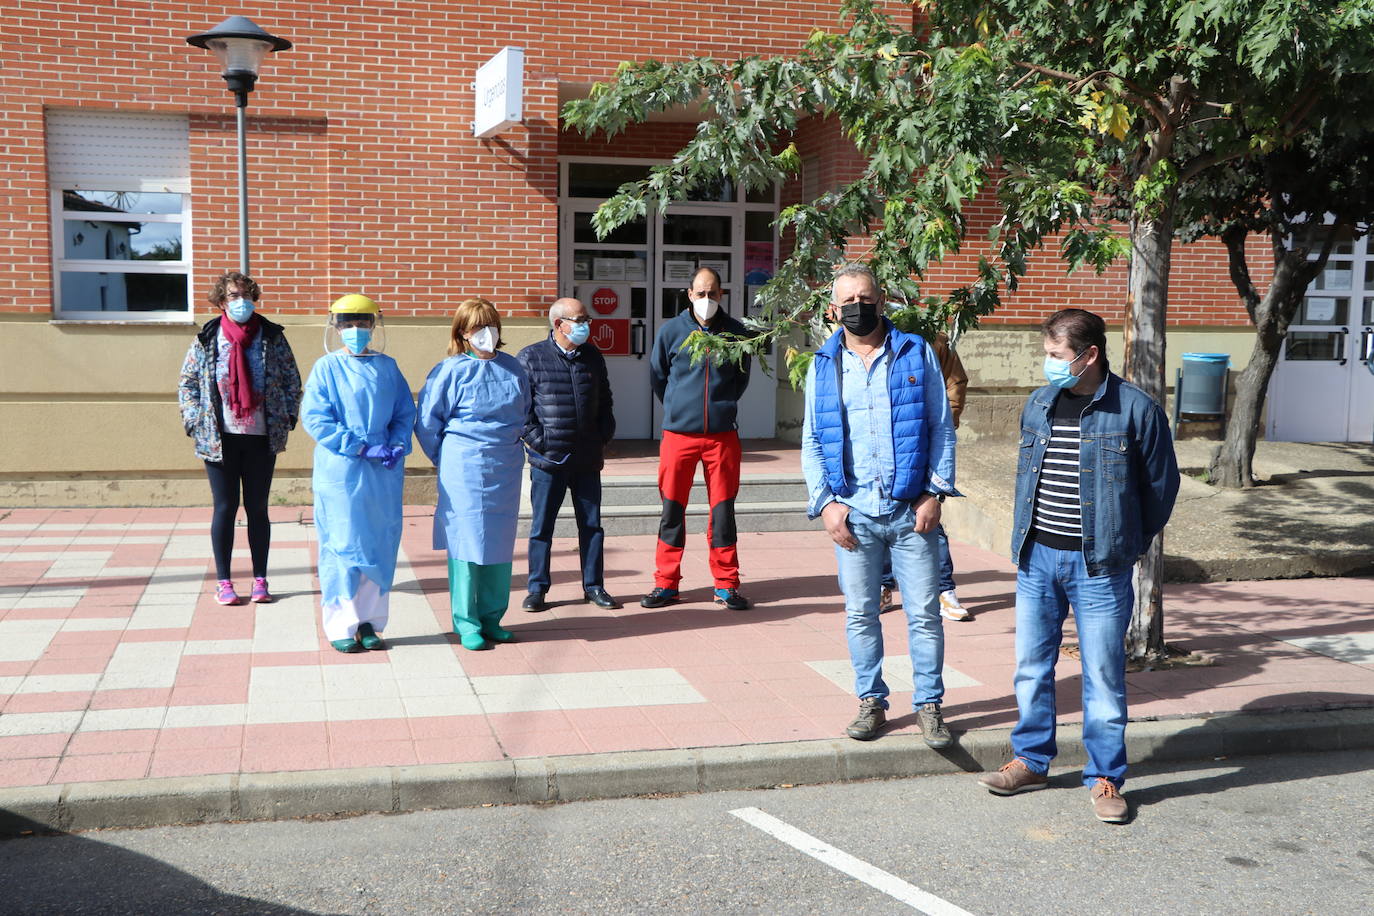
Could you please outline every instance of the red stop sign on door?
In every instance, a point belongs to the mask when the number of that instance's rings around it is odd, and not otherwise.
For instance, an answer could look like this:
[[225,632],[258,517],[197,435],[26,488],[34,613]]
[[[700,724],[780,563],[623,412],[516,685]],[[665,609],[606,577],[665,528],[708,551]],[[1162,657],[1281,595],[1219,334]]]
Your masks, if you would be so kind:
[[616,312],[619,306],[619,296],[614,289],[607,287],[600,287],[592,294],[590,305],[594,311],[602,315],[610,315]]
[[630,323],[628,319],[601,319],[593,322],[589,340],[597,346],[603,355],[630,355]]

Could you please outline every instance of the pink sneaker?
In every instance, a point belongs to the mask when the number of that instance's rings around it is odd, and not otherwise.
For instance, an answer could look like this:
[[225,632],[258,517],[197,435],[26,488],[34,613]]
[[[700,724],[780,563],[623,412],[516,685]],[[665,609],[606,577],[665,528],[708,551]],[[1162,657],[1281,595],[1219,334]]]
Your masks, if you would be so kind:
[[236,593],[233,585],[231,581],[227,580],[218,580],[215,598],[218,604],[225,606],[234,606],[240,604],[240,598]]
[[254,578],[250,599],[254,603],[271,603],[275,600],[269,592],[266,578],[262,577]]

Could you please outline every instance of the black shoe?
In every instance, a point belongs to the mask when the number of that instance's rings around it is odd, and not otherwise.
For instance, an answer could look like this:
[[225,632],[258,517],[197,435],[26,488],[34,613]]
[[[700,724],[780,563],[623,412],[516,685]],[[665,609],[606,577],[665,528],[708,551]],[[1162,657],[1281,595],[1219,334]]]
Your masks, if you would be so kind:
[[601,586],[596,586],[584,590],[584,599],[603,609],[618,609],[623,606],[618,602]]
[[750,602],[735,588],[715,588],[714,593],[714,604],[734,611],[747,610],[750,606]]
[[660,608],[672,603],[676,603],[679,599],[679,590],[660,587],[655,587],[653,591],[644,597],[640,603],[643,608]]
[[885,710],[880,699],[876,697],[866,697],[860,700],[859,714],[846,729],[846,734],[853,739],[866,741],[876,738],[886,723]]
[[546,594],[543,592],[530,592],[522,603],[522,609],[531,612],[538,612],[546,610],[548,606],[544,599]]

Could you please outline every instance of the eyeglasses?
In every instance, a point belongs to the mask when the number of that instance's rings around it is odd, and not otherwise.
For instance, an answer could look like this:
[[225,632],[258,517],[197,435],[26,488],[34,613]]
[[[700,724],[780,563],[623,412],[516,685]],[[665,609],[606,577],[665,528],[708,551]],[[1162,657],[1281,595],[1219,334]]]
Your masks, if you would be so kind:
[[587,316],[576,318],[560,318],[559,320],[576,324],[581,325],[589,324],[592,321],[592,317]]

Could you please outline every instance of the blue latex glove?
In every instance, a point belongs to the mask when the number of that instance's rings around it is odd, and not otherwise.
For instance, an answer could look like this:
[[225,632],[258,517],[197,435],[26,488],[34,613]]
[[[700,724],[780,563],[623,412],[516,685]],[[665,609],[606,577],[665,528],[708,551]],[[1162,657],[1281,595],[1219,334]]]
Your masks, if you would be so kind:
[[384,460],[388,458],[390,454],[390,447],[383,445],[373,445],[366,448],[362,453],[362,457],[373,460]]
[[405,451],[404,447],[398,446],[393,446],[388,448],[388,455],[382,462],[383,467],[389,470],[395,467],[403,456]]

